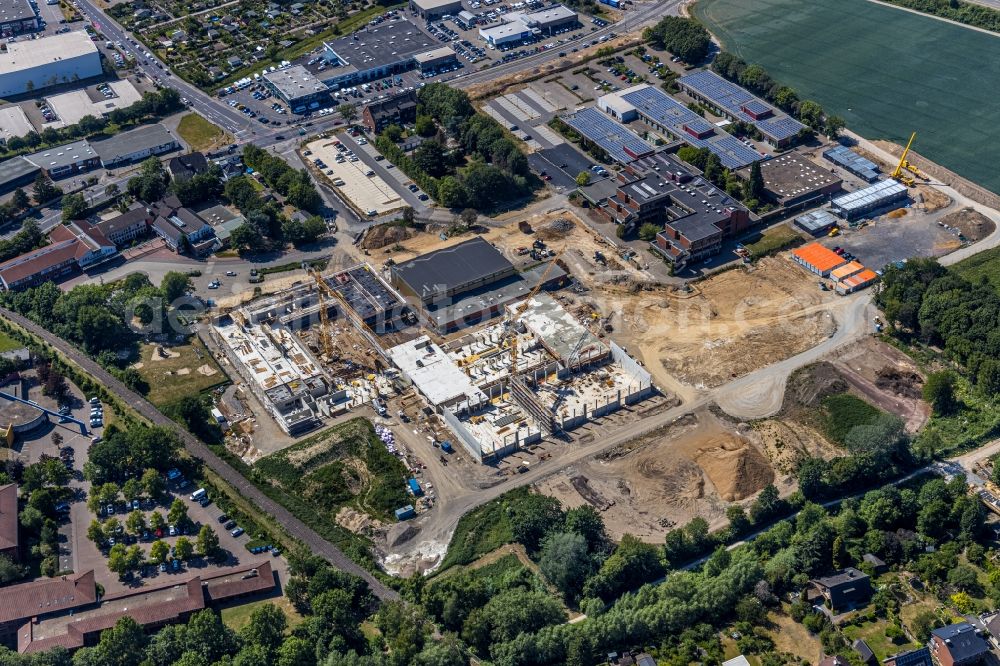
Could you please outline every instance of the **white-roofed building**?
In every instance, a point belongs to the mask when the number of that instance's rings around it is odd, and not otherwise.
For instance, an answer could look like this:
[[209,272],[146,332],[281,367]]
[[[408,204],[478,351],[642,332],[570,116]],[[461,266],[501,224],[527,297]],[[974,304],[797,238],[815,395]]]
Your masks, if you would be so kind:
[[428,21],[435,20],[446,15],[456,15],[464,9],[461,0],[410,0],[410,9],[416,14]]
[[83,30],[60,34],[29,41],[9,43],[5,53],[0,53],[0,97],[8,97],[39,90],[62,83],[91,78],[103,74],[98,48]]

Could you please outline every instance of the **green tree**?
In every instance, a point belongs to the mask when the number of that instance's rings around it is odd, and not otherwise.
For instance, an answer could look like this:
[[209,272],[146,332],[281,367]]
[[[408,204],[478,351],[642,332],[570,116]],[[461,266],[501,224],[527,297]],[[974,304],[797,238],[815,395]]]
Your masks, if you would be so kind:
[[17,210],[23,210],[28,208],[30,204],[29,197],[23,189],[19,187],[14,192],[11,201],[12,206]]
[[126,529],[132,534],[137,535],[141,535],[147,528],[144,512],[140,511],[131,511],[126,519]]
[[357,119],[357,105],[350,103],[342,103],[337,108],[337,110],[346,123],[351,124]]
[[179,498],[175,498],[171,504],[167,518],[170,524],[175,525],[180,525],[188,520],[187,507],[183,500]]
[[149,523],[151,530],[158,530],[164,528],[167,524],[166,520],[163,515],[160,511],[154,511],[150,516]]
[[199,655],[210,664],[235,651],[238,643],[235,633],[221,622],[219,615],[213,610],[207,609],[194,614],[188,623],[186,635],[187,650]]
[[118,619],[113,628],[102,631],[98,645],[95,649],[92,660],[88,658],[87,662],[96,666],[139,666],[144,660],[144,649],[147,644],[148,639],[142,627],[130,616],[126,615]]
[[316,662],[313,646],[304,638],[294,635],[285,639],[278,650],[277,655],[276,666],[315,666]]
[[430,116],[422,115],[417,117],[415,124],[415,130],[419,136],[427,138],[433,137],[437,132],[437,128],[433,120]]
[[508,514],[515,540],[524,545],[530,554],[537,552],[543,539],[549,531],[563,522],[564,518],[558,500],[541,494],[527,494],[516,502],[512,502],[508,510]]
[[591,174],[587,171],[581,171],[577,176],[575,180],[576,184],[581,187],[585,186],[589,184],[591,179]]
[[109,550],[109,557],[107,565],[109,570],[119,575],[120,577],[130,570],[127,549],[125,545],[121,543],[117,543]]
[[211,526],[207,525],[203,525],[199,531],[196,542],[196,551],[199,555],[209,557],[216,553],[220,547],[220,542],[218,536]]
[[569,532],[558,532],[550,535],[543,540],[539,558],[539,568],[548,581],[557,587],[568,601],[575,602],[582,588],[583,583],[593,569],[593,562],[588,552],[587,540],[581,534]]
[[955,375],[949,371],[941,371],[929,374],[923,388],[923,396],[926,401],[931,404],[935,414],[942,415],[950,415],[957,409],[958,405],[955,395]]
[[164,479],[156,469],[149,468],[144,470],[141,477],[141,484],[146,494],[151,498],[156,499],[162,496],[166,489],[166,485]]
[[137,499],[142,495],[143,490],[141,480],[134,478],[130,478],[122,485],[122,494],[127,502]]
[[650,241],[654,240],[656,236],[662,229],[660,225],[649,223],[644,223],[640,228],[638,234],[640,240],[646,241]]
[[175,546],[175,557],[183,561],[189,560],[192,556],[194,552],[194,546],[191,541],[191,540],[183,536],[177,539]]
[[281,645],[287,624],[287,618],[283,611],[273,604],[268,603],[257,607],[252,611],[249,622],[240,632],[240,637],[244,643],[263,647],[269,655],[275,653]]
[[157,564],[164,562],[169,554],[170,548],[166,542],[158,540],[151,545],[150,552],[150,560]]
[[62,217],[63,221],[81,219],[85,214],[88,209],[88,205],[82,193],[69,194],[64,195],[62,199]]
[[749,176],[746,187],[746,198],[760,200],[765,196],[765,184],[762,174],[760,162],[756,161],[751,166]]
[[42,174],[39,174],[33,185],[33,194],[36,204],[43,204],[62,195],[62,189],[55,185]]
[[174,271],[169,271],[164,276],[161,282],[160,289],[167,303],[172,303],[185,295],[192,286],[189,276],[185,273]]

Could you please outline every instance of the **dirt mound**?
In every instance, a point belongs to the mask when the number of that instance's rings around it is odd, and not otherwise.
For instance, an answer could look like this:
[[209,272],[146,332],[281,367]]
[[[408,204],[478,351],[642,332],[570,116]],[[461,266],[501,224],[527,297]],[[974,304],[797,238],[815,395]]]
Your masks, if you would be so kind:
[[798,406],[811,407],[817,406],[824,397],[838,393],[842,393],[848,390],[849,386],[835,367],[829,363],[824,361],[803,368],[792,374],[787,383],[785,404]]
[[753,446],[746,441],[736,436],[719,436],[708,441],[703,445],[697,461],[715,486],[718,493],[723,500],[729,502],[741,500],[755,493],[774,481],[774,470],[763,455]]
[[900,370],[891,366],[885,366],[877,371],[875,384],[878,388],[889,391],[901,396],[915,399],[919,399],[923,396],[921,388],[924,381],[916,372]]
[[536,235],[543,240],[554,240],[563,238],[569,234],[573,229],[575,225],[571,220],[564,218],[558,218],[541,226],[537,230]]
[[416,235],[415,231],[409,228],[395,224],[380,224],[372,227],[368,232],[360,243],[360,247],[364,249],[378,249],[404,242]]
[[972,208],[966,207],[942,217],[940,223],[956,228],[971,242],[976,242],[991,234],[996,229],[995,225],[991,220]]
[[599,492],[590,486],[587,477],[580,475],[571,477],[570,481],[572,485],[585,500],[599,510],[604,511],[614,505],[614,502],[607,499]]

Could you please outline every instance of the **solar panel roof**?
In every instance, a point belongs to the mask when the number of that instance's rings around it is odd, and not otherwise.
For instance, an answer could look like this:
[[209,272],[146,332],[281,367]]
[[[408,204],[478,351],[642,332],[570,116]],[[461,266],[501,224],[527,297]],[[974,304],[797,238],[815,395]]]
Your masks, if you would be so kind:
[[699,139],[684,129],[685,124],[692,127],[707,123],[703,118],[656,88],[647,86],[623,94],[622,99],[634,107],[640,114],[654,123],[668,128],[671,132],[692,146],[699,148],[706,148],[718,156],[725,168],[736,169],[741,168],[761,159],[761,155],[746,146],[727,133],[720,131],[705,139]]
[[[693,91],[727,112],[731,116],[755,126],[767,135],[778,141],[794,137],[804,126],[796,120],[769,105],[746,90],[730,82],[709,69],[680,77],[678,84]],[[770,110],[774,111],[775,116],[757,121],[742,110],[744,106],[757,114]]]
[[615,160],[623,164],[630,162],[639,157],[653,152],[654,148],[633,132],[595,108],[591,107],[562,118],[565,122],[579,132],[586,138],[599,146],[604,150]]

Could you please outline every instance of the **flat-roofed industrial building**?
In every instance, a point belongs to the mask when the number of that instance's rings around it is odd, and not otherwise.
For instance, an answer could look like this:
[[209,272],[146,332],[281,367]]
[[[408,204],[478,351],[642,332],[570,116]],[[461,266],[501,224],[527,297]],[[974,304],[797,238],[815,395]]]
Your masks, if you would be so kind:
[[833,212],[846,220],[855,220],[906,200],[909,195],[906,186],[894,180],[883,180],[867,187],[833,199],[831,203]]
[[74,31],[30,41],[8,43],[6,53],[0,53],[0,97],[8,97],[41,90],[62,83],[91,78],[103,74],[98,48],[84,31]]
[[325,42],[322,57],[306,68],[333,90],[356,85],[413,69],[416,65],[415,55],[436,49],[441,44],[427,35],[411,22],[403,18],[389,20],[375,26],[368,26],[352,34],[333,41]]
[[329,88],[302,65],[296,65],[272,72],[268,72],[263,75],[263,84],[278,97],[288,104],[294,113],[304,112],[307,108],[316,108],[324,101],[329,100]]
[[[798,209],[824,202],[842,189],[842,180],[834,174],[795,152],[789,152],[760,163],[762,177],[767,196],[784,209]],[[749,167],[738,172],[745,179],[749,179]]]
[[443,16],[450,15],[454,16],[463,11],[462,0],[410,0],[409,7],[412,12],[428,21],[433,21]]

